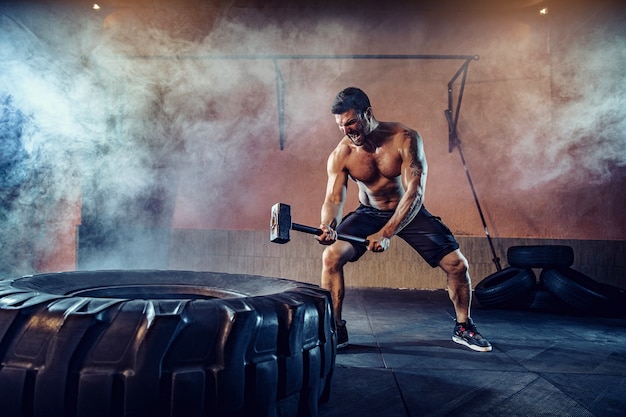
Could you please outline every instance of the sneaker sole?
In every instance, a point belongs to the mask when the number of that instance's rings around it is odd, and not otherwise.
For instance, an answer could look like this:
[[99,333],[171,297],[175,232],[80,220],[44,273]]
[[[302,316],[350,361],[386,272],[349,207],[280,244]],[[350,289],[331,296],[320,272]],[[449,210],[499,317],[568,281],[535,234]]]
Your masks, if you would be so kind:
[[466,341],[463,339],[453,335],[452,340],[458,344],[463,345],[475,351],[482,352],[488,352],[492,351],[492,346],[488,346],[484,347],[475,345],[471,345]]
[[341,349],[347,347],[349,343],[348,341],[342,343],[337,345],[337,349]]

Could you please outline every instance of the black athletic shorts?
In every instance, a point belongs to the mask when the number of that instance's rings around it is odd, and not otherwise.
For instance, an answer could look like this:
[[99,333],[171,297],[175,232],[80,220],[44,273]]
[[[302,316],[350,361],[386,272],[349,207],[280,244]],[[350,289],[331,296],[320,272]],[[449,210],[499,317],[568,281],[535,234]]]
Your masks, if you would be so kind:
[[[449,253],[457,250],[459,246],[452,233],[439,217],[434,216],[422,206],[415,219],[397,234],[420,254],[429,265],[434,268],[438,266],[442,258]],[[395,211],[381,211],[361,204],[356,210],[348,214],[336,228],[338,233],[356,236],[365,238],[381,229]],[[358,260],[367,250],[364,245],[354,244],[357,254],[350,262]]]

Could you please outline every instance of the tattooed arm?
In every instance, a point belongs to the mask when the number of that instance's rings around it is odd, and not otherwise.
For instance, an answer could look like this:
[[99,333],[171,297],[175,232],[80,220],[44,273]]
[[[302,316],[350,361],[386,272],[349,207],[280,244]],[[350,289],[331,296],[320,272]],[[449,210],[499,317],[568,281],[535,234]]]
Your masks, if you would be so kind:
[[[401,174],[401,180],[405,192],[398,204],[394,214],[378,234],[387,240],[402,230],[408,224],[412,221],[422,207],[427,175],[427,164],[423,147],[422,139],[416,131],[411,130],[407,130],[404,135],[401,148],[399,150],[402,159]],[[379,247],[370,247],[371,250],[378,251],[384,250],[388,247],[388,242],[381,241]]]

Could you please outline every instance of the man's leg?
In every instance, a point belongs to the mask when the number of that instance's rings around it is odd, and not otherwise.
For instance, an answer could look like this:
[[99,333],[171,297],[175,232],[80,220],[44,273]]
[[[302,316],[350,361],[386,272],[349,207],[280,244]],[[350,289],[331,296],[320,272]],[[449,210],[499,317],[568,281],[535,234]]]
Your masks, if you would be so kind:
[[439,265],[446,272],[449,296],[454,306],[456,315],[456,322],[453,334],[452,340],[473,350],[487,352],[492,350],[492,346],[478,331],[470,316],[471,294],[471,280],[468,271],[468,262],[461,252],[457,249],[443,257]]
[[323,264],[321,283],[321,287],[330,291],[333,304],[333,309],[337,330],[337,348],[342,348],[348,346],[348,333],[345,323],[342,319],[342,310],[345,291],[343,268],[348,261],[353,258],[356,252],[352,244],[342,241],[338,241],[324,249],[322,258]]
[[468,261],[458,249],[443,257],[439,264],[442,269],[446,273],[449,296],[454,306],[457,321],[464,324],[470,316],[471,292],[471,281],[468,270]]
[[342,308],[345,290],[343,267],[355,255],[352,244],[342,241],[338,241],[324,249],[322,257],[323,267],[322,265],[321,287],[330,291],[333,303],[333,308],[336,322],[341,324],[342,318]]

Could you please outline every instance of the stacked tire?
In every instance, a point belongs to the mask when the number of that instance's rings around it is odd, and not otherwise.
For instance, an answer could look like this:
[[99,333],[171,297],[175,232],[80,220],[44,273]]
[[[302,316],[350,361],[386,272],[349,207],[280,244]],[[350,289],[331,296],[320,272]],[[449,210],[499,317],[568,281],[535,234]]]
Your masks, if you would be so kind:
[[0,281],[0,411],[6,416],[186,416],[317,416],[319,402],[328,401],[336,351],[336,338],[330,293],[316,286],[288,280],[248,275],[187,271],[82,271],[53,274],[43,274]]
[[[509,309],[526,309],[551,312],[561,312],[594,315],[622,315],[621,307],[626,300],[624,290],[610,285],[600,283],[571,267],[574,261],[574,251],[569,245],[537,245],[535,246],[513,246],[507,249],[507,260],[510,266],[487,277],[476,286],[474,293],[480,304],[486,307]],[[541,269],[538,282],[534,273],[535,269]]]

